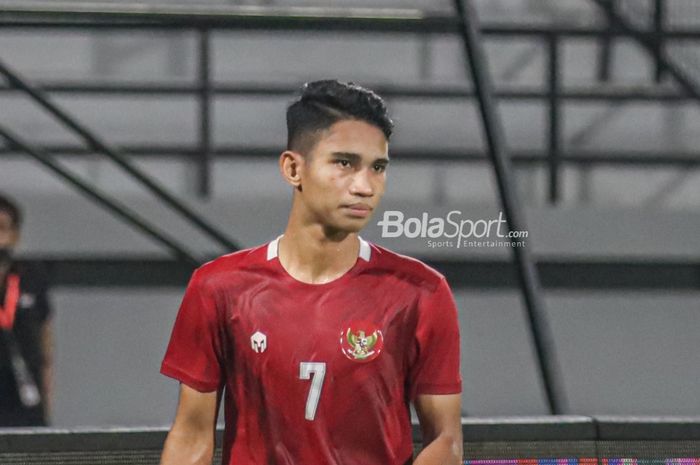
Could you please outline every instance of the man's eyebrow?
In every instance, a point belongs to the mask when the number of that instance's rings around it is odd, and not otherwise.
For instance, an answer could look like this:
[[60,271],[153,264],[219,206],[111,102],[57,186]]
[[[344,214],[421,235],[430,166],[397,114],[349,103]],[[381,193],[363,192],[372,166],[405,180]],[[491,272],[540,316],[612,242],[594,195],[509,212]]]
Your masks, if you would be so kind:
[[[342,157],[350,159],[354,161],[358,161],[362,158],[359,154],[352,152],[344,152],[332,152],[331,156],[338,157]],[[390,160],[388,157],[379,157],[374,160],[374,163],[388,164]]]

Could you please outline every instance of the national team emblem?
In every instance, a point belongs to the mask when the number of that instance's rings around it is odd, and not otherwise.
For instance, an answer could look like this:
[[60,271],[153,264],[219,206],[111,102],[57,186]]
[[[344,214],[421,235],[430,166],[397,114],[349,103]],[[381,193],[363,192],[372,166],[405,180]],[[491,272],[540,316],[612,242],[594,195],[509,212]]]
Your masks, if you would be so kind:
[[383,348],[383,335],[381,330],[374,324],[366,321],[356,321],[349,324],[341,333],[340,343],[343,354],[351,360],[359,362],[368,362],[375,359],[381,352]]
[[261,353],[265,351],[267,346],[266,335],[259,331],[256,331],[251,337],[251,346],[253,350],[257,353]]

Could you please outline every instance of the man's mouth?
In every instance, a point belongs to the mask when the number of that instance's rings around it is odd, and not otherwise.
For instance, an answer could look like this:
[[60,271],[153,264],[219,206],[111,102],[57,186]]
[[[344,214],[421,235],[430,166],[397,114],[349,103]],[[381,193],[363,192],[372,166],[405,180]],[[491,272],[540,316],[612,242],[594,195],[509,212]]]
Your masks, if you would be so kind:
[[362,217],[366,217],[370,215],[372,209],[369,205],[361,203],[357,203],[355,204],[345,205],[341,208],[347,209],[352,216]]

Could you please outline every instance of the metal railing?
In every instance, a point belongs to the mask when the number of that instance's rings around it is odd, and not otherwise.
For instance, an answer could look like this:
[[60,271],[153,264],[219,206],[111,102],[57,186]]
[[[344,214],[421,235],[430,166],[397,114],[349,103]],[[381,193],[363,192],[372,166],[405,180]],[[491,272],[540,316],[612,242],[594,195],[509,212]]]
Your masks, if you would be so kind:
[[[465,448],[465,459],[493,459],[540,458],[552,460],[570,458],[596,460],[611,458],[635,459],[639,458],[684,459],[680,457],[697,457],[700,452],[700,417],[648,416],[516,416],[510,417],[462,417],[462,431]],[[120,463],[127,463],[126,458],[136,454],[147,454],[157,460],[168,430],[164,427],[113,428],[81,428],[65,429],[43,428],[0,429],[0,458],[24,460],[45,454],[56,453],[58,458],[62,454],[67,463],[85,463],[88,456],[97,458],[99,454],[122,453]],[[420,449],[421,433],[418,424],[413,424],[413,442]],[[216,443],[220,449],[223,438],[223,429],[216,430]]]
[[[436,34],[456,34],[459,27],[455,17],[446,13],[415,10],[250,7],[140,6],[118,4],[99,10],[83,3],[34,3],[0,9],[0,29],[33,29],[122,30],[145,29],[189,30],[197,33],[196,80],[188,85],[163,82],[136,82],[42,81],[35,84],[36,89],[50,94],[133,95],[170,96],[187,95],[196,99],[198,106],[197,143],[188,147],[159,144],[126,145],[117,149],[125,154],[185,156],[197,161],[197,190],[204,198],[211,192],[210,168],[212,157],[247,155],[253,156],[274,154],[278,149],[271,147],[250,147],[218,145],[212,139],[212,100],[219,96],[251,96],[292,95],[296,88],[288,83],[212,83],[211,33],[223,30],[307,31],[324,32],[346,31],[379,33]],[[681,81],[682,91],[652,83],[648,86],[629,87],[611,84],[573,88],[562,86],[561,47],[568,40],[586,38],[602,40],[604,45],[618,37],[632,37],[644,44],[652,55],[662,49],[657,44],[679,41],[700,41],[700,29],[638,30],[624,22],[624,18],[614,16],[607,26],[529,25],[486,25],[479,28],[485,36],[517,40],[529,38],[538,40],[545,49],[546,84],[536,88],[495,88],[495,97],[501,101],[541,101],[548,107],[545,150],[514,153],[513,162],[545,164],[549,173],[548,200],[556,204],[561,198],[561,165],[566,164],[620,164],[646,166],[700,166],[700,153],[677,151],[661,154],[648,154],[632,151],[610,151],[590,152],[570,148],[562,139],[561,108],[571,101],[622,102],[682,102],[697,97],[697,86],[674,63],[663,56],[656,60],[658,65]],[[469,86],[426,86],[376,85],[371,87],[390,98],[476,99],[475,91]],[[415,151],[395,151],[397,158],[408,159],[483,161],[487,159],[485,152],[449,151],[437,149],[430,153]],[[44,146],[43,151],[59,154],[93,153],[78,146]],[[605,46],[601,50],[601,77],[607,77]],[[0,86],[0,92],[17,91],[14,85]],[[613,3],[604,0],[592,0],[605,9]],[[8,153],[11,149],[3,148],[0,153]]]

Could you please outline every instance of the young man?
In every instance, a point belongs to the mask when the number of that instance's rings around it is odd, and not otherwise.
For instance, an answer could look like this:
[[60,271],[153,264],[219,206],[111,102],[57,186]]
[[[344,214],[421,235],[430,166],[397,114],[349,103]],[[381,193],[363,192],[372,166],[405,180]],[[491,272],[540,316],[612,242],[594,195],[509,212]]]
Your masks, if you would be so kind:
[[319,81],[305,84],[300,98],[287,109],[288,145],[278,161],[283,178],[293,187],[292,207],[285,233],[268,244],[226,255],[199,268],[192,277],[179,312],[160,372],[182,382],[176,418],[164,446],[161,464],[210,464],[219,396],[223,394],[225,405],[223,465],[403,465],[411,463],[413,454],[409,402],[414,403],[423,431],[424,447],[413,463],[417,465],[456,465],[461,463],[459,336],[455,303],[444,277],[422,263],[367,242],[358,236],[384,193],[392,122],[380,97],[365,88],[335,81]]
[[51,339],[50,309],[47,297],[47,281],[42,270],[13,261],[13,252],[19,241],[21,222],[21,212],[17,205],[7,197],[0,195],[0,427],[31,426],[45,426],[48,421],[52,364],[51,359],[52,348]]

